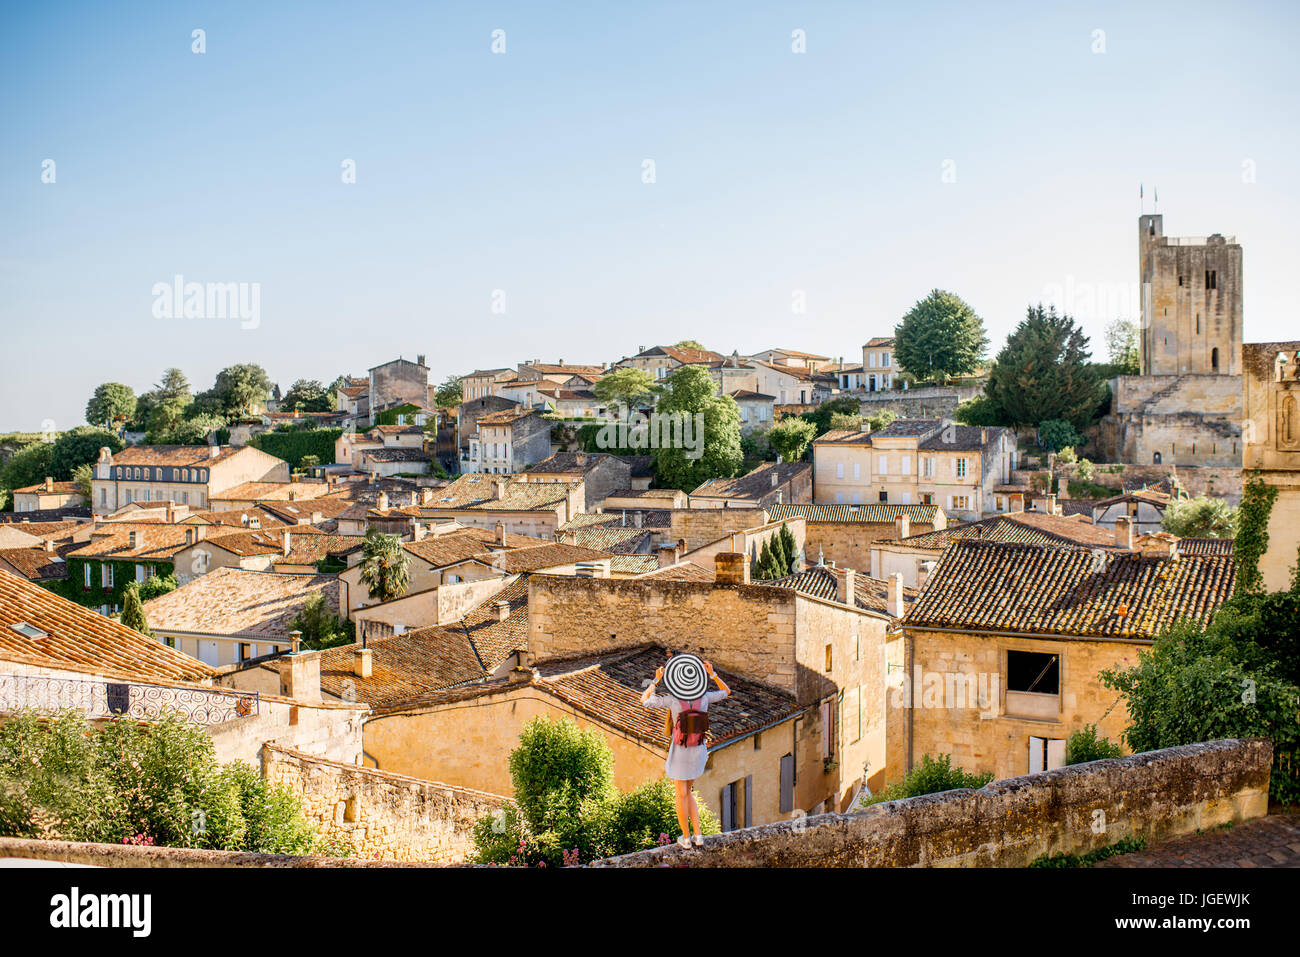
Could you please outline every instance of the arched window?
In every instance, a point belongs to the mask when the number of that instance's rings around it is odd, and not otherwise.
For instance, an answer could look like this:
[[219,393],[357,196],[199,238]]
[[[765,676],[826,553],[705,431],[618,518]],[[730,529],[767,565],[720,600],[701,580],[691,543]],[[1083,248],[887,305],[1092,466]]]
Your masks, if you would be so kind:
[[1211,350],[1211,366],[1213,371],[1217,372],[1219,369],[1219,349],[1216,347]]
[[1160,452],[1157,451],[1153,453],[1153,464],[1158,465],[1162,464],[1162,458]]

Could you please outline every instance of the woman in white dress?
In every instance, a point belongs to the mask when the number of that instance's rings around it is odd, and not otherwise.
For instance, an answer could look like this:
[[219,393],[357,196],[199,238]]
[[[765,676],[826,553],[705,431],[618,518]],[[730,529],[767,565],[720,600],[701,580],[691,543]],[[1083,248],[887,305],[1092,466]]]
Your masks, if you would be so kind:
[[666,763],[666,772],[675,785],[676,809],[681,833],[676,843],[685,848],[691,847],[691,827],[694,827],[694,842],[697,846],[703,843],[698,806],[693,790],[694,781],[704,772],[708,757],[707,745],[702,739],[698,744],[688,745],[683,739],[678,723],[678,717],[687,706],[694,710],[706,712],[711,704],[728,696],[729,688],[713,670],[711,663],[704,661],[704,667],[708,676],[717,686],[717,690],[705,692],[702,697],[690,702],[684,702],[670,695],[660,695],[656,693],[657,684],[663,679],[664,667],[657,669],[654,678],[642,694],[641,701],[646,707],[670,709],[665,723],[672,739]]

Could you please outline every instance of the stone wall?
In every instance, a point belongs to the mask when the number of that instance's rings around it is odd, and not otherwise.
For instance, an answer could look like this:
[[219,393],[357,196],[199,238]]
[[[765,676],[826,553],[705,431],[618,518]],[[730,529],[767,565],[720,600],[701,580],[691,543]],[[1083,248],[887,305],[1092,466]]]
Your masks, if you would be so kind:
[[425,866],[385,861],[319,856],[296,856],[276,854],[80,842],[68,842],[0,837],[0,859],[37,860],[105,868],[219,868],[242,867],[277,868],[373,867]]
[[269,783],[287,785],[304,803],[307,816],[325,836],[342,840],[361,858],[411,862],[452,863],[464,861],[472,848],[472,825],[510,803],[508,798],[369,768],[323,760],[304,753],[268,745],[264,748],[263,773]]
[[[898,525],[894,522],[827,522],[820,521],[806,523],[805,554],[809,564],[815,564],[820,554],[826,563],[871,573],[871,547],[874,542],[897,540]],[[935,526],[927,523],[909,523],[909,535],[917,535],[933,531]]]
[[1229,739],[1166,749],[1118,759],[1099,761],[991,783],[978,791],[957,790],[875,805],[853,814],[826,814],[731,832],[706,839],[704,847],[654,849],[594,863],[599,867],[650,867],[664,865],[718,867],[914,867],[919,866],[1024,867],[1040,856],[1059,852],[1082,854],[1133,836],[1155,841],[1266,815],[1272,744],[1262,739]]
[[1109,381],[1113,398],[1112,413],[1103,420],[1098,431],[1103,458],[1146,465],[1153,464],[1158,453],[1162,464],[1238,468],[1242,459],[1242,377],[1236,375],[1185,374],[1149,376],[1121,376]]
[[671,510],[669,527],[661,539],[669,544],[685,539],[686,550],[690,551],[717,540],[733,532],[764,525],[767,521],[767,511],[762,508],[687,508]]

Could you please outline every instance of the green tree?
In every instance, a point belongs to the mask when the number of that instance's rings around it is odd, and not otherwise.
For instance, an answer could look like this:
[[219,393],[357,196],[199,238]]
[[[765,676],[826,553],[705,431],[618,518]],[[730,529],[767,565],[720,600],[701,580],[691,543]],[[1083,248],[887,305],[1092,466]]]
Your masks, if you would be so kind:
[[989,783],[993,777],[992,773],[974,774],[952,766],[950,755],[933,756],[925,753],[917,765],[905,773],[902,779],[888,786],[880,793],[872,796],[865,804],[872,804],[958,789],[978,789]]
[[1077,432],[1069,421],[1058,419],[1048,419],[1039,423],[1038,430],[1039,445],[1049,451],[1058,452],[1066,448],[1073,448],[1084,441],[1084,437]]
[[370,597],[382,601],[388,601],[399,597],[405,593],[409,584],[409,560],[398,535],[382,534],[372,527],[367,533],[362,548],[360,581],[368,588]]
[[885,428],[899,417],[897,412],[892,409],[884,409],[865,417],[864,422],[867,431],[872,432]]
[[150,444],[171,445],[185,445],[190,446],[208,444],[209,436],[225,427],[227,421],[224,417],[214,414],[200,413],[177,423],[174,427],[165,432],[156,434],[152,432],[146,437]]
[[1065,765],[1079,764],[1097,760],[1122,757],[1122,748],[1105,737],[1100,737],[1095,724],[1087,724],[1083,729],[1074,732],[1068,737],[1066,745]]
[[645,370],[634,368],[619,368],[598,380],[591,389],[601,403],[610,408],[621,407],[631,410],[639,409],[649,403],[658,391],[657,383],[651,374]]
[[96,426],[111,427],[116,419],[130,420],[135,413],[136,397],[131,387],[115,382],[106,382],[97,387],[87,404],[85,413],[87,423]]
[[113,454],[125,448],[123,441],[114,433],[90,426],[79,426],[62,433],[52,444],[49,466],[51,476],[60,481],[71,480],[75,468],[96,462],[101,448],[106,446]]
[[284,395],[281,402],[281,411],[324,412],[332,411],[333,404],[325,387],[319,380],[298,379],[292,383],[289,389]]
[[13,454],[7,462],[0,466],[0,487],[8,491],[40,483],[48,476],[53,476],[52,463],[53,443],[39,441],[25,447]]
[[[681,436],[685,439],[689,428],[691,442],[673,441],[653,452],[658,487],[692,490],[711,478],[734,476],[743,461],[740,445],[739,409],[732,397],[716,395],[711,375],[700,366],[688,365],[677,369],[664,380],[666,391],[658,403],[657,412],[662,416],[672,416],[681,424]],[[697,425],[702,422],[702,434]]]
[[988,341],[982,321],[968,304],[952,293],[936,289],[916,303],[903,318],[895,331],[894,358],[903,370],[917,379],[943,382],[951,377],[967,375],[975,371],[984,356]]
[[175,590],[178,586],[178,582],[174,573],[158,574],[149,577],[143,584],[139,585],[138,592],[141,601],[146,602]]
[[778,534],[783,546],[785,553],[790,559],[786,574],[793,574],[799,571],[798,567],[799,551],[798,543],[794,535],[790,530],[787,524],[783,523]]
[[1001,426],[999,411],[995,403],[986,395],[979,395],[958,405],[952,416],[956,422],[970,426]]
[[187,378],[179,368],[171,367],[165,369],[160,382],[156,384],[153,390],[159,401],[181,401],[187,404],[192,398],[191,386]]
[[454,375],[450,375],[438,386],[435,392],[435,401],[438,406],[444,408],[449,408],[459,405],[463,400],[463,390],[461,377]]
[[778,534],[771,536],[768,540],[771,546],[771,551],[773,566],[775,573],[774,577],[783,577],[789,574],[792,562],[792,557],[787,550],[786,542]]
[[766,436],[768,444],[781,456],[783,462],[797,462],[803,458],[810,444],[816,436],[816,425],[799,416],[788,416],[768,429]]
[[1106,327],[1105,334],[1107,350],[1110,362],[1115,368],[1116,374],[1127,375],[1136,375],[1140,373],[1139,327],[1133,320],[1120,318],[1113,321]]
[[123,592],[123,609],[120,616],[121,623],[147,636],[152,636],[142,605],[139,584],[133,581],[128,583]]
[[699,341],[692,339],[684,339],[675,344],[675,348],[683,349],[687,349],[699,351],[707,351],[703,345]]
[[197,413],[213,414],[229,419],[248,416],[263,407],[271,392],[272,384],[265,370],[257,363],[244,363],[225,368],[217,374],[213,387],[195,398],[194,408],[187,411],[187,418]]
[[1163,530],[1181,538],[1231,538],[1236,534],[1237,510],[1221,499],[1201,495],[1194,498],[1171,501],[1162,515],[1161,524]]
[[330,606],[323,591],[317,591],[308,596],[300,610],[291,621],[290,629],[302,632],[302,646],[312,650],[316,650],[351,644],[355,641],[355,627],[353,622],[341,618]]
[[1027,426],[1047,420],[1065,420],[1079,430],[1088,425],[1105,397],[1105,388],[1090,360],[1088,339],[1069,316],[1057,314],[1054,306],[1046,309],[1040,304],[1028,309],[1026,317],[1009,336],[993,365],[984,390],[996,407],[1000,420],[1015,426]]
[[861,415],[861,403],[856,397],[846,395],[834,398],[822,403],[810,412],[801,413],[799,417],[813,424],[816,430],[815,435],[819,436],[831,430],[831,424],[834,417],[839,414],[854,415]]
[[93,466],[88,463],[84,463],[73,468],[71,478],[78,490],[86,499],[88,503],[92,497],[92,482],[94,473]]

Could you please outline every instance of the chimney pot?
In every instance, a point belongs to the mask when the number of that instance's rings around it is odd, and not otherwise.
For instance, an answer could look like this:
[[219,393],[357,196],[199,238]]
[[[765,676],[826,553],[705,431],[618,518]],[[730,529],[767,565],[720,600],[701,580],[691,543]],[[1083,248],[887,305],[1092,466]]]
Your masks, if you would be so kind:
[[509,602],[505,600],[500,600],[495,605],[497,622],[505,622],[509,617],[511,611]]
[[495,536],[494,536],[496,544],[504,546],[506,542],[506,526],[504,522],[498,521],[495,526]]
[[855,605],[855,571],[850,568],[842,568],[834,567],[833,571],[835,575],[837,586],[837,600],[842,604]]
[[353,663],[353,674],[358,677],[367,678],[371,677],[373,665],[372,658],[372,650],[368,648],[358,648],[354,650]]
[[44,550],[48,553],[53,553],[55,550],[54,544],[52,539],[48,538],[44,540]]
[[282,532],[282,551],[284,556],[289,556],[291,549],[291,533],[286,527]]
[[381,491],[378,496],[376,506],[379,511],[387,511],[389,506],[388,496],[386,492]]
[[1134,549],[1134,532],[1132,524],[1127,517],[1122,516],[1116,519],[1114,530],[1116,545],[1119,547],[1130,551]]
[[895,517],[896,533],[898,539],[908,538],[910,534],[910,517],[905,513],[900,513]]
[[45,476],[45,488],[47,492],[53,492],[53,480],[51,476]]
[[903,576],[901,572],[895,572],[890,576],[888,589],[887,612],[891,617],[902,618],[904,613],[904,607]]

